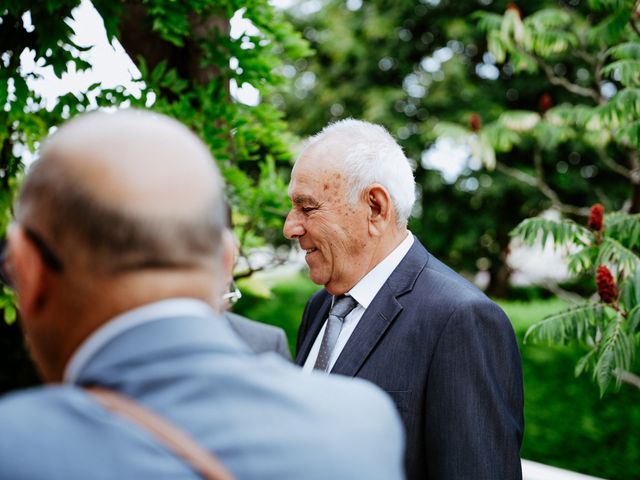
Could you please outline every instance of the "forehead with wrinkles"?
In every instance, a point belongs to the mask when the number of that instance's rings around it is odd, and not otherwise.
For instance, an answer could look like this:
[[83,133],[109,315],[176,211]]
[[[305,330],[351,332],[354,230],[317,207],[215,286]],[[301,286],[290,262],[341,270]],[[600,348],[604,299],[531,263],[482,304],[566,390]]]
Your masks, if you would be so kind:
[[304,150],[297,161],[292,171],[291,180],[289,187],[289,195],[293,203],[297,204],[312,201],[316,201],[320,198],[334,200],[340,200],[344,197],[346,177],[343,167],[342,160],[344,156],[343,146],[334,142],[323,141],[311,145]]

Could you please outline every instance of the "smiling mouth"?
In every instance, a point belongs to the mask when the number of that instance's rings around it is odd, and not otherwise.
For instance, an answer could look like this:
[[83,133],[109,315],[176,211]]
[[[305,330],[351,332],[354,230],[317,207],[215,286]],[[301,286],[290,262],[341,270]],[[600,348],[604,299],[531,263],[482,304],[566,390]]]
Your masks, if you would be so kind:
[[317,251],[317,248],[308,248],[310,249],[305,249],[306,255],[307,256],[316,251]]

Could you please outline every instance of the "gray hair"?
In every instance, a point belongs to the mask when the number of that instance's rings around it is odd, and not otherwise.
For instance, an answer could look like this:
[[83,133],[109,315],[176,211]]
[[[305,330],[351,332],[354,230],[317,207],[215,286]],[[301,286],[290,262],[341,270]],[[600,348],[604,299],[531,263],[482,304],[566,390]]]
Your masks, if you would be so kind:
[[343,159],[344,171],[347,177],[348,185],[348,193],[350,201],[355,204],[363,190],[372,184],[377,183],[385,187],[389,193],[396,213],[398,227],[405,227],[414,204],[416,196],[415,191],[415,182],[411,166],[402,149],[384,127],[367,122],[353,119],[346,119],[328,125],[320,132],[308,140],[307,148],[325,141],[336,141],[345,145],[346,151]]

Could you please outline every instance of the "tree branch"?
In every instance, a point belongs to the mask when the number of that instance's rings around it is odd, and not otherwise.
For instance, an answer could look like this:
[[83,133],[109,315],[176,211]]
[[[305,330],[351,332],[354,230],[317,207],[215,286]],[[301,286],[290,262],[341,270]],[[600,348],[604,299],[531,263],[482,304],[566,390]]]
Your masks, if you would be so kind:
[[573,304],[578,304],[583,302],[583,297],[579,295],[561,288],[557,282],[552,281],[543,281],[539,285],[548,290],[556,296],[561,299]]
[[638,5],[640,2],[636,0],[632,8],[631,15],[629,22],[632,28],[639,37],[640,35],[640,30],[637,25],[635,20],[633,17],[635,13],[636,15],[636,10],[638,9]]
[[266,270],[270,270],[276,267],[283,265],[287,262],[287,258],[281,258],[274,254],[271,259],[268,263],[266,262],[261,266],[256,267],[252,266],[247,255],[243,255],[239,255],[244,259],[247,265],[246,269],[239,272],[234,272],[233,275],[234,280],[237,280],[245,278],[251,277],[254,273]]
[[601,146],[600,148],[596,148],[596,152],[603,163],[612,171],[632,181],[632,171],[616,162],[607,155],[604,149]]
[[617,369],[613,372],[619,380],[632,386],[640,390],[640,376],[639,376],[627,371],[622,371]]
[[[563,87],[570,92],[580,96],[587,97],[594,99],[597,104],[603,103],[603,99],[599,92],[591,88],[581,86],[568,81],[566,78],[556,75],[551,67],[541,58],[527,51],[520,47],[516,49],[522,54],[527,56],[536,62],[543,71],[550,83],[554,85]],[[578,53],[576,53],[577,57],[582,56]],[[600,71],[597,68],[596,71]]]
[[563,87],[570,92],[580,96],[593,98],[597,104],[601,104],[603,101],[599,92],[591,88],[580,86],[570,82],[566,78],[556,75],[551,67],[543,60],[537,56],[531,55],[531,56],[541,68],[547,77],[550,83],[554,85]]
[[564,213],[583,216],[586,217],[589,215],[589,208],[583,208],[565,204],[560,199],[556,192],[548,186],[545,182],[534,176],[528,174],[520,170],[509,167],[498,161],[496,164],[496,169],[501,172],[527,185],[537,189],[552,202],[553,207]]

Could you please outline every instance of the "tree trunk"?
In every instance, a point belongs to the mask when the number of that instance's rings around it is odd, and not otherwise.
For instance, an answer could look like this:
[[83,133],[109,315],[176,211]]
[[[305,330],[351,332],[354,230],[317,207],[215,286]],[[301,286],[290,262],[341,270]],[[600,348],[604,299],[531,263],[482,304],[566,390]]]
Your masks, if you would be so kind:
[[640,184],[632,184],[632,188],[631,203],[629,210],[630,214],[640,213]]
[[166,60],[168,69],[175,69],[180,77],[191,81],[195,84],[204,85],[220,74],[219,68],[215,66],[203,66],[204,54],[202,43],[215,42],[217,37],[224,38],[228,37],[230,30],[229,19],[220,14],[211,14],[200,17],[194,14],[189,15],[189,21],[191,25],[191,35],[184,41],[184,46],[180,47],[164,39],[152,29],[152,19],[148,14],[146,6],[142,4],[128,2],[124,5],[121,16],[118,37],[125,50],[135,63],[139,57],[144,58],[150,72],[162,61]]
[[[501,248],[499,255],[493,260],[489,269],[490,279],[486,292],[491,298],[506,298],[509,293],[510,280],[512,271],[508,264],[507,260],[510,250],[507,236],[506,243],[500,242],[502,245],[506,244],[506,246]],[[506,239],[499,239],[504,241]]]

